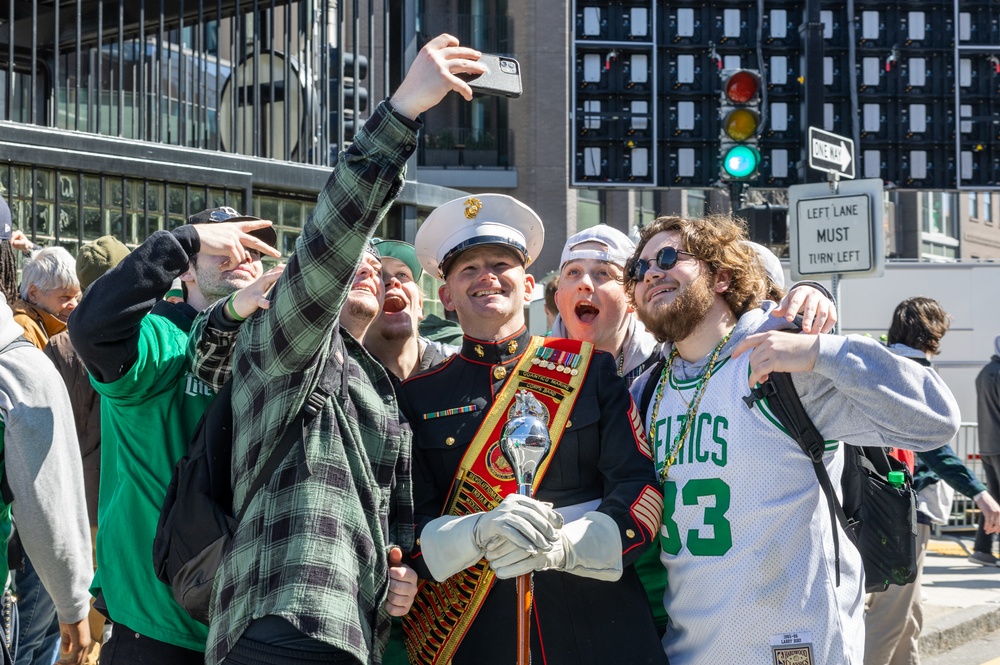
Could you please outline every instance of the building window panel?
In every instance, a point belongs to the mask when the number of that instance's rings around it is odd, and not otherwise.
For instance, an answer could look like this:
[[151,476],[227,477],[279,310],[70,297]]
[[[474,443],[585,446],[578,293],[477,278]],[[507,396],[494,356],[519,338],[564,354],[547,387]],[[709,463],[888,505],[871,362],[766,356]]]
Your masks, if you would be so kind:
[[953,210],[952,200],[953,192],[922,192],[917,195],[921,218],[921,228],[924,233],[931,233],[953,238],[957,237],[956,230],[957,224]]
[[706,194],[704,190],[689,190],[685,192],[686,202],[686,216],[695,218],[699,218],[705,216],[706,204]]
[[604,204],[605,198],[603,190],[580,190],[578,195],[577,204],[577,232],[595,226],[603,221],[604,215]]
[[655,202],[655,192],[651,190],[639,190],[636,195],[636,199],[637,203],[635,221],[636,226],[641,229],[656,219]]

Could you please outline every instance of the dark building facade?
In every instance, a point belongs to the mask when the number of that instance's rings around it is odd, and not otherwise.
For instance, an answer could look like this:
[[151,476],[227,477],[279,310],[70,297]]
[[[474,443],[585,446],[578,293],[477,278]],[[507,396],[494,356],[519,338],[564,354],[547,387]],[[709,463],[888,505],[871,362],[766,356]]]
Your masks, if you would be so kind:
[[[156,229],[171,229],[202,208],[224,204],[274,221],[279,233],[279,249],[288,254],[339,151],[370,111],[400,80],[406,56],[417,50],[414,12],[406,3],[365,1],[195,0],[168,2],[161,0],[33,0],[0,6],[0,189],[11,206],[15,225],[40,244],[61,244],[74,253],[81,244],[109,233],[134,246]],[[459,193],[412,181],[379,234],[384,237],[412,238],[418,215]]]

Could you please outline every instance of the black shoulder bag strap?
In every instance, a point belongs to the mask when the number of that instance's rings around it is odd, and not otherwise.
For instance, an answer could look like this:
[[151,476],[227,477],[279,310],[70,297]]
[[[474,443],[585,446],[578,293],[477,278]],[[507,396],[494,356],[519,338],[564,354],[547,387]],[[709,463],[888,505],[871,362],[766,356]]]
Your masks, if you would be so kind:
[[348,373],[346,369],[346,352],[341,337],[335,333],[335,338],[330,354],[321,372],[316,386],[307,398],[302,408],[285,429],[281,439],[247,492],[240,510],[234,516],[240,522],[252,499],[268,481],[293,448],[297,440],[297,435],[301,435],[302,446],[304,454],[305,440],[312,423],[334,391],[337,377],[339,377],[341,390],[346,394]]
[[[765,383],[752,390],[750,395],[743,398],[749,407],[761,399],[766,398],[769,409],[812,461],[816,476],[826,497],[831,516],[831,525],[834,519],[838,520],[846,533],[850,536],[854,533],[849,521],[837,497],[830,478],[823,462],[825,447],[824,439],[806,412],[789,373],[781,372],[772,372]],[[835,553],[836,577],[837,587],[840,582],[840,566],[839,535],[835,527],[832,529]]]
[[645,423],[646,414],[666,363],[666,359],[661,356],[658,361],[654,364],[645,385],[641,395],[639,407],[640,411],[640,417]]

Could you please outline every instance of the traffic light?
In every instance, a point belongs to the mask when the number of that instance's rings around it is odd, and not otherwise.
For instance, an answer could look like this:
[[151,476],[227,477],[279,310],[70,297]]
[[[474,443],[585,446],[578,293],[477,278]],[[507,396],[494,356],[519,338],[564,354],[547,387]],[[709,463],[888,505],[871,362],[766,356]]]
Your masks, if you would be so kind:
[[342,113],[346,141],[352,141],[355,133],[360,127],[360,113],[365,113],[368,108],[368,90],[359,83],[368,76],[368,61],[366,57],[348,51],[344,54],[343,67],[343,78],[344,84]]
[[368,60],[365,56],[348,51],[343,52],[342,57],[336,48],[330,50],[330,69],[335,72],[340,71],[342,76],[334,76],[331,81],[330,101],[332,110],[331,115],[331,132],[338,133],[338,126],[343,125],[344,142],[351,142],[361,123],[360,115],[368,110],[368,89],[359,84],[368,76]]
[[720,79],[722,89],[719,109],[720,131],[720,149],[722,158],[720,177],[724,182],[747,182],[757,177],[761,159],[758,143],[761,127],[761,77],[759,71],[747,69],[730,69],[721,71]]

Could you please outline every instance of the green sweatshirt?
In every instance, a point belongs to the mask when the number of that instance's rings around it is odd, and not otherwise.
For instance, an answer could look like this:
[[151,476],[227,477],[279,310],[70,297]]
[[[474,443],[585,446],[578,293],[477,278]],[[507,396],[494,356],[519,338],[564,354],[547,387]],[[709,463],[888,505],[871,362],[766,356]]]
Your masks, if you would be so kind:
[[172,598],[171,588],[156,579],[152,564],[152,545],[163,499],[177,460],[185,454],[194,429],[213,396],[210,390],[190,373],[185,355],[188,332],[166,317],[151,313],[142,319],[138,339],[138,357],[121,378],[108,383],[91,380],[102,399],[102,478],[99,501],[100,526],[97,537],[98,567],[91,592],[102,593],[112,619],[147,637],[194,650],[204,650],[208,628],[192,619]]

